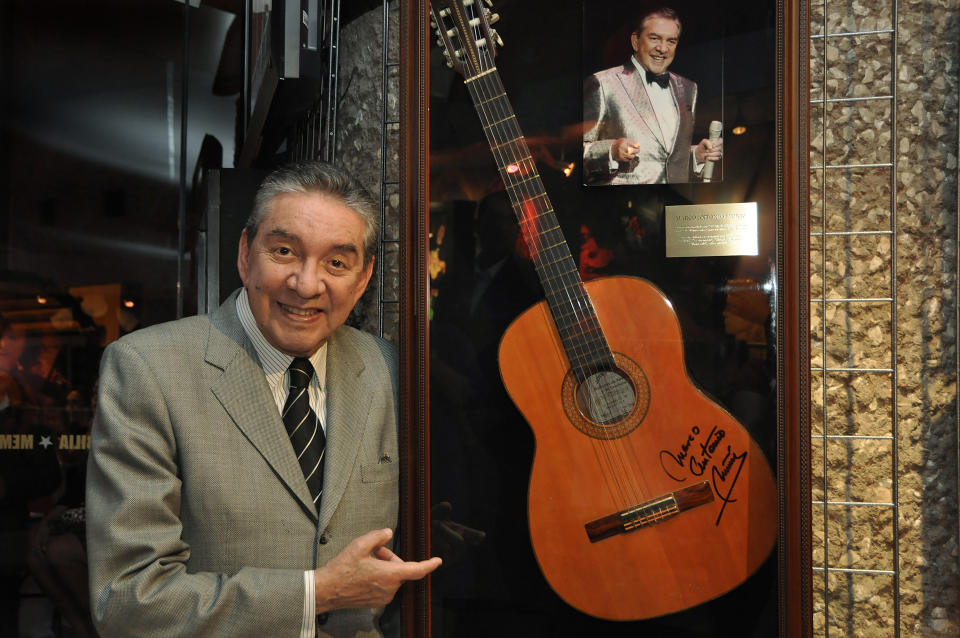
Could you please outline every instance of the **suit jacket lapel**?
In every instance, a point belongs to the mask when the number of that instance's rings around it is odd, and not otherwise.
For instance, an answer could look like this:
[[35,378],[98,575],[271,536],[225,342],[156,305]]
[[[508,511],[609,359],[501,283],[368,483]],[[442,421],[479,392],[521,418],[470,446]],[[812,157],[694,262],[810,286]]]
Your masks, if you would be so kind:
[[345,336],[336,331],[328,341],[326,385],[326,445],[324,475],[324,486],[319,515],[319,522],[321,529],[327,525],[345,492],[349,477],[353,473],[370,407],[362,398],[366,385],[363,379],[364,366],[359,355]]
[[666,143],[657,118],[647,92],[642,85],[643,79],[633,66],[633,63],[628,61],[624,66],[619,79],[629,98],[630,102],[635,108],[642,121],[665,150],[667,149]]
[[[674,99],[676,105],[678,117],[677,134],[678,135],[684,120],[685,114],[692,112],[692,107],[689,94],[686,92],[679,76],[670,72],[670,83],[671,93]],[[676,137],[671,144],[669,148],[674,148],[676,141]]]
[[271,395],[254,349],[247,338],[235,311],[236,293],[230,296],[211,317],[211,325],[205,357],[208,363],[221,369],[223,373],[211,386],[212,391],[232,420],[273,469],[281,481],[300,501],[305,511],[316,520],[316,510],[290,443],[275,403]]

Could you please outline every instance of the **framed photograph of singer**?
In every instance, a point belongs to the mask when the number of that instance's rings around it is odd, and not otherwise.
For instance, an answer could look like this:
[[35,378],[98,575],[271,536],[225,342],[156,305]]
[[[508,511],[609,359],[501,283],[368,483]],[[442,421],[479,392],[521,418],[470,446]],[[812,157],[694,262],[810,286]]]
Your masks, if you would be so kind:
[[722,180],[723,125],[723,4],[664,0],[644,2],[621,1],[585,4],[584,8],[583,179],[586,185],[676,184],[718,181]]

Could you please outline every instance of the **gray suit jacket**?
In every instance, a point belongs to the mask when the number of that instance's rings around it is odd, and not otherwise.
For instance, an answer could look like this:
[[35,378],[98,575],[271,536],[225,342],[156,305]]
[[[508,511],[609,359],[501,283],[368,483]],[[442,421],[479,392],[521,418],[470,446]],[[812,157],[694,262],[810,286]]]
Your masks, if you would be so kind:
[[[356,536],[376,528],[396,527],[398,504],[398,456],[394,349],[386,342],[344,326],[328,339],[327,404],[327,441],[323,499],[317,513],[255,353],[236,316],[235,293],[213,315],[188,318],[139,330],[107,347],[101,365],[99,404],[93,427],[87,484],[87,531],[93,616],[103,636],[297,637],[303,617],[304,571],[324,564]],[[380,609],[332,611],[317,635],[378,637]]]
[[[587,183],[620,185],[628,184],[679,183],[691,181],[693,177],[691,147],[697,91],[696,83],[670,72],[670,87],[679,115],[679,126],[675,137],[667,140],[661,129],[647,93],[641,83],[643,79],[632,62],[598,72],[587,78],[584,91],[584,120],[587,127],[584,137],[584,176]],[[612,171],[609,164],[610,149],[614,140],[624,137],[637,141],[640,147],[635,159],[628,163],[622,162]]]

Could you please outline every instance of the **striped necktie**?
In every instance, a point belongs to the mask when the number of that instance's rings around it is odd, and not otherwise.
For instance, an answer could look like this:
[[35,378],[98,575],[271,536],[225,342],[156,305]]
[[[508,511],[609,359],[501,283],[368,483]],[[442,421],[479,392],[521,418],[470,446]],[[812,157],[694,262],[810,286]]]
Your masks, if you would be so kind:
[[314,371],[310,361],[306,358],[299,357],[294,359],[288,370],[290,381],[290,390],[283,408],[282,418],[315,504],[319,509],[319,503],[322,492],[325,439],[323,430],[315,412],[310,406],[308,387]]

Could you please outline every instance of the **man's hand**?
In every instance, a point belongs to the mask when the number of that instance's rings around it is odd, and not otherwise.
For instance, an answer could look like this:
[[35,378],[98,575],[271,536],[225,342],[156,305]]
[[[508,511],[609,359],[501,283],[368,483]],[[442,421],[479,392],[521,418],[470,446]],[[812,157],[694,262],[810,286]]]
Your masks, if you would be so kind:
[[627,138],[619,138],[612,143],[611,150],[611,157],[616,161],[629,163],[635,158],[639,148],[639,143]]
[[369,532],[355,539],[333,558],[314,572],[316,592],[316,614],[336,609],[375,607],[385,605],[390,602],[401,585],[406,581],[420,579],[436,569],[442,562],[438,556],[424,561],[404,561],[384,545],[393,537],[390,528]]
[[698,164],[702,164],[707,161],[717,162],[722,158],[723,142],[722,138],[718,139],[715,143],[711,143],[708,139],[704,138],[699,143],[694,150],[696,160]]

